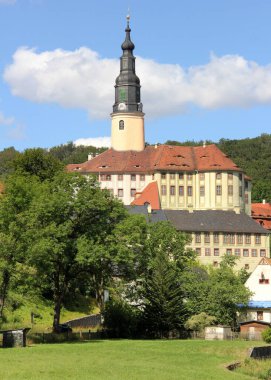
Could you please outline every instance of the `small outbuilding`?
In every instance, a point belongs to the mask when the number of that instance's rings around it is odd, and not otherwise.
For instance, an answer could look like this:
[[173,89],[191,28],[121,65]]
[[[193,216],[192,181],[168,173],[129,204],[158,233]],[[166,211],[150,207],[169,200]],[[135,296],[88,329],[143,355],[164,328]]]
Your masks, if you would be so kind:
[[227,326],[211,326],[205,328],[205,339],[208,340],[223,340],[230,339],[232,338],[232,334],[231,327]]
[[31,328],[21,328],[23,329],[5,330],[0,331],[0,334],[3,334],[3,341],[2,346],[3,348],[20,347],[25,347],[26,345],[26,335],[30,329]]

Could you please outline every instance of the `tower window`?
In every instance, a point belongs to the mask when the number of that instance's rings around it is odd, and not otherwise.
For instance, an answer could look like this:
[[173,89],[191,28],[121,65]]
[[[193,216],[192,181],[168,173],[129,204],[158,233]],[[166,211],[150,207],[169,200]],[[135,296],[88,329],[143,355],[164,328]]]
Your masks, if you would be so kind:
[[119,130],[124,130],[124,122],[125,121],[121,120],[119,122]]

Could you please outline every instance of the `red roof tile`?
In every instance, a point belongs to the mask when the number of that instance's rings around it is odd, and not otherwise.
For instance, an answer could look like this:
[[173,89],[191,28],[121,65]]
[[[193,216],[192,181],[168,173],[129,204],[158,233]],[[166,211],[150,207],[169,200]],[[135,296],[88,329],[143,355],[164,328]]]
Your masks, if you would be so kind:
[[252,203],[251,208],[251,213],[254,220],[256,221],[266,229],[271,230],[271,204],[269,203]]
[[151,206],[152,210],[159,210],[161,209],[159,197],[159,193],[157,183],[156,181],[150,183],[144,188],[142,192],[137,192],[135,198],[135,200],[130,204],[139,206],[144,205],[148,202]]
[[266,217],[270,217],[271,219],[271,204],[269,203],[252,203],[251,206],[252,216]]
[[130,151],[121,152],[110,149],[102,153],[91,160],[80,164],[71,164],[67,166],[67,171],[74,171],[79,170],[85,173],[129,173],[133,172],[144,173],[152,173],[156,171],[192,171],[196,170],[201,171],[216,171],[220,170],[241,171],[239,167],[233,163],[233,161],[219,150],[214,144],[203,147],[179,146],[160,145],[156,147],[152,146],[148,146],[142,152]]

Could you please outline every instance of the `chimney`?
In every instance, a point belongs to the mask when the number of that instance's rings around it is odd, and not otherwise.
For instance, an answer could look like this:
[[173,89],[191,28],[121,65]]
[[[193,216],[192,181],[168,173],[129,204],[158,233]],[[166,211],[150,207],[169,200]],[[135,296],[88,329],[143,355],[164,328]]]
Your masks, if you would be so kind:
[[262,204],[266,204],[266,200],[264,198],[262,201]]
[[95,153],[89,153],[88,156],[88,161],[92,160],[95,156]]
[[206,146],[206,141],[204,139],[203,144],[203,148],[207,147]]

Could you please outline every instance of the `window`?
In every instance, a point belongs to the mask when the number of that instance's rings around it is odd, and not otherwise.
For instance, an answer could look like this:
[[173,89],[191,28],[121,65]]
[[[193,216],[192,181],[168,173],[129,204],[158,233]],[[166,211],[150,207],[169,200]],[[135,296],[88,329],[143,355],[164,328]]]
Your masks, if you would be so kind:
[[249,255],[249,250],[247,249],[243,249],[243,255],[244,257],[248,257]]
[[210,243],[210,233],[209,232],[205,232],[204,235],[204,242],[206,243]]
[[199,257],[201,254],[201,248],[196,248],[196,253]]
[[245,244],[251,244],[251,235],[249,234],[245,234]]
[[170,186],[170,195],[174,196],[175,194],[175,186]]
[[228,249],[230,248],[226,249],[226,255],[230,255],[228,256],[232,255],[232,249]]
[[140,176],[140,181],[145,181],[145,176],[146,175],[142,174]]
[[167,189],[166,185],[161,185],[161,193],[162,195],[166,195],[167,193]]
[[204,186],[200,186],[200,195],[201,197],[205,196],[205,187]]
[[253,257],[257,257],[257,249],[252,249],[251,252],[251,256]]
[[229,236],[229,243],[231,244],[235,244],[235,235],[232,233],[230,233]]
[[187,180],[192,180],[192,173],[187,173]]
[[118,175],[118,180],[121,181],[123,180],[123,175],[121,174]]
[[216,173],[216,179],[219,180],[221,179],[221,172],[217,172],[219,173]]
[[245,181],[245,190],[248,190],[249,185],[248,187],[248,181]]
[[258,321],[262,321],[263,319],[263,311],[257,311],[257,319]]
[[241,198],[243,193],[242,190],[242,186],[240,186],[239,189],[239,195]]
[[106,177],[106,181],[111,181],[111,175],[107,174]]
[[265,257],[266,255],[266,250],[265,249],[261,249],[260,252],[260,257]]
[[235,235],[232,233],[225,233],[223,239],[224,244],[234,244],[235,242]]
[[188,196],[192,196],[193,194],[193,190],[192,186],[188,186],[187,189],[187,194]]
[[162,173],[161,175],[161,179],[166,179],[166,173]]
[[183,173],[179,173],[179,180],[183,180],[184,176],[184,174]]
[[123,189],[118,189],[118,197],[123,197]]
[[237,244],[243,244],[243,234],[238,233],[237,236]]
[[131,181],[136,181],[136,174],[131,174]]
[[239,173],[239,180],[242,181],[242,173]]
[[261,244],[261,235],[259,234],[255,234],[255,244]]
[[214,233],[213,236],[213,242],[217,244],[219,244],[219,233]]
[[119,130],[124,130],[124,122],[125,121],[121,120],[119,122]]
[[184,186],[179,186],[179,196],[183,196],[184,194]]
[[195,242],[197,243],[201,243],[201,233],[196,233],[195,236]]
[[200,180],[203,180],[201,181],[205,180],[205,173],[200,173]]
[[238,248],[237,247],[234,251],[235,256],[240,257],[241,253],[241,250]]
[[221,185],[217,185],[216,188],[216,195],[218,196],[222,195],[222,186]]
[[219,248],[214,248],[214,256],[219,256]]
[[136,193],[136,189],[132,188],[131,187],[130,193],[131,197],[134,197]]
[[210,256],[211,255],[211,251],[210,248],[205,248],[205,256]]
[[228,180],[232,180],[233,178],[233,173],[228,173]]
[[106,175],[105,174],[101,174],[100,177],[100,181],[105,181],[106,179]]
[[171,173],[170,175],[170,179],[173,179],[174,181],[175,177],[175,173]]
[[232,196],[233,194],[233,185],[228,185],[228,196]]

